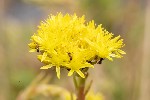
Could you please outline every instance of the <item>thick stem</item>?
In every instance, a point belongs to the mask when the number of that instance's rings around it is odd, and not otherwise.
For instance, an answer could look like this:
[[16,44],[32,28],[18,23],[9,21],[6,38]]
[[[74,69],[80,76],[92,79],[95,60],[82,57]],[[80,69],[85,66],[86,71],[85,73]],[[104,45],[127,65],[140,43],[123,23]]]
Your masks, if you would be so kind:
[[84,72],[85,78],[83,78],[76,74],[73,74],[73,78],[76,91],[77,96],[77,100],[85,100],[85,97],[89,90],[91,86],[91,82],[87,89],[85,89],[85,83],[87,79],[88,75],[88,68],[83,68],[85,69],[82,69],[83,74]]
[[[76,94],[77,94],[77,100],[85,100],[85,97],[87,93],[86,92],[88,92],[89,89],[85,90],[85,83],[87,78],[88,77],[87,70],[84,70],[85,78],[83,78],[77,75],[77,74],[74,74],[73,79],[74,80],[74,84],[76,89]],[[85,92],[85,91],[87,91]]]
[[86,78],[83,78],[79,77],[79,85],[77,91],[77,100],[85,100],[85,92],[84,94],[85,86],[85,82]]

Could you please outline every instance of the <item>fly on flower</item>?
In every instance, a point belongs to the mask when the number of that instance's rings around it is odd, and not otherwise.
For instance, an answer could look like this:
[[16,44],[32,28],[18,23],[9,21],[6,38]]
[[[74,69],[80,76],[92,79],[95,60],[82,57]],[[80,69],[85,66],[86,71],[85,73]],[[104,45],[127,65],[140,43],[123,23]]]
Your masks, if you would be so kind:
[[39,46],[37,44],[35,48],[37,51],[38,53],[39,51]]
[[[32,52],[40,52],[39,56],[38,54],[38,59],[46,65],[40,68],[42,69],[46,69],[54,67],[56,68],[57,77],[60,78],[60,74],[61,68],[69,69],[68,76],[71,76],[74,72],[78,74],[83,78],[85,77],[84,72],[83,74],[82,69],[87,68],[94,68],[94,66],[95,62],[99,64],[101,64],[102,60],[106,59],[113,60],[112,58],[121,58],[123,53],[124,54],[126,53],[120,49],[124,46],[123,41],[123,39],[120,39],[120,36],[114,37],[112,33],[110,33],[103,28],[102,29],[102,25],[98,25],[96,28],[94,21],[91,21],[85,24],[85,20],[84,16],[78,18],[76,14],[70,15],[68,14],[64,15],[60,13],[59,13],[55,16],[56,15],[51,15],[44,21],[42,21],[38,28],[37,32],[31,37],[31,42],[29,45],[31,53]],[[95,61],[94,63],[91,61]]]

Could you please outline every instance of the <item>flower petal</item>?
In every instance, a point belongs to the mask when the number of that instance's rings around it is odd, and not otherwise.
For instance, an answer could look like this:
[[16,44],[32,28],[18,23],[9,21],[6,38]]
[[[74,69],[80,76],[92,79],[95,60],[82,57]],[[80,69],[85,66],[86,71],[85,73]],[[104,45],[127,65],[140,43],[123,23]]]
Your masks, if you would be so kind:
[[34,49],[30,49],[29,52],[36,52],[38,50]]
[[122,50],[118,49],[118,52],[122,54],[127,54]]
[[43,59],[44,61],[47,56],[47,53],[45,51],[42,56],[41,62],[43,62]]
[[56,70],[57,76],[60,80],[60,67],[56,67]]
[[46,65],[40,68],[41,69],[47,69],[53,67],[50,63],[49,65]]
[[85,78],[85,76],[80,70],[76,70],[77,73],[83,78]]
[[70,70],[68,74],[68,76],[71,76],[73,74],[74,70]]

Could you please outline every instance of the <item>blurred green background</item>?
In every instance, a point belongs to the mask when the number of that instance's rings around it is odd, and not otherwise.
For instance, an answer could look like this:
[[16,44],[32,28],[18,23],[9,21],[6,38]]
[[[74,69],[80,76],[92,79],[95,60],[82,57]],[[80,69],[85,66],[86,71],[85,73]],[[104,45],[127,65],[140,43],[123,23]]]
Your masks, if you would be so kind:
[[[71,91],[74,90],[72,81],[72,77],[68,77],[66,71],[62,71],[61,74],[62,75],[60,80],[56,78],[55,70],[51,69],[47,70],[42,70],[38,69],[43,65],[36,59],[36,53],[29,53],[28,51],[29,49],[27,44],[30,42],[30,38],[36,31],[37,27],[41,20],[47,19],[48,14],[56,14],[57,12],[61,12],[64,14],[68,13],[71,14],[75,13],[79,16],[85,15],[86,21],[95,20],[96,25],[101,24],[110,32],[114,33],[116,37],[119,34],[123,38],[126,45],[123,49],[127,54],[121,59],[114,59],[113,62],[106,60],[103,61],[102,65],[95,65],[95,69],[90,69],[90,75],[89,80],[93,79],[93,84],[91,88],[95,91],[102,93],[106,100],[150,100],[150,60],[150,45],[149,41],[150,37],[150,0],[1,0],[0,3],[0,100],[15,100],[21,91],[27,87],[38,74],[42,71],[47,72],[45,73],[50,74],[51,78],[50,84],[55,84],[66,88]],[[48,100],[47,98],[42,100]]]

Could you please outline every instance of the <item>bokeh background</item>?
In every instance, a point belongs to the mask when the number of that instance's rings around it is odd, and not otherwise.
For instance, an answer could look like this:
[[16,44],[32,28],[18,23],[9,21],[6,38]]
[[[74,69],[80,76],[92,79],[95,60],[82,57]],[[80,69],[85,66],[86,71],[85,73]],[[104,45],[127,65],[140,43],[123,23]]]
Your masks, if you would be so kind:
[[[90,80],[94,80],[91,88],[96,92],[100,92],[104,96],[106,100],[150,100],[150,40],[150,0],[0,0],[0,100],[15,100],[22,91],[27,88],[32,81],[42,72],[48,74],[51,78],[49,84],[54,84],[65,88],[70,91],[74,90],[72,81],[72,77],[68,77],[65,70],[61,72],[61,80],[57,79],[55,74],[55,70],[51,69],[47,70],[42,70],[38,69],[43,65],[36,59],[36,53],[29,53],[28,51],[29,49],[27,44],[30,42],[30,38],[35,32],[36,34],[37,25],[39,25],[40,21],[45,19],[50,14],[57,14],[57,12],[61,12],[64,14],[68,13],[71,14],[75,13],[79,16],[85,15],[87,21],[94,20],[97,25],[101,24],[109,31],[115,34],[115,36],[119,35],[123,38],[126,45],[123,49],[127,54],[121,59],[116,59],[112,62],[105,59],[101,65],[96,65],[94,69],[90,69],[90,75],[87,84]],[[48,99],[39,99],[42,100],[50,100]]]

